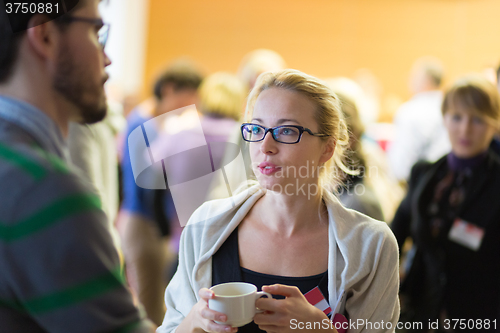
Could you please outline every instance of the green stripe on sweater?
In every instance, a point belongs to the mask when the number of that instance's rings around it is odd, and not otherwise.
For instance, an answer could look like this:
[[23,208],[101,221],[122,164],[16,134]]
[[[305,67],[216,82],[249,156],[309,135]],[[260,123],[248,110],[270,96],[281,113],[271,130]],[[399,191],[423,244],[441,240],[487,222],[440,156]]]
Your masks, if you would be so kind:
[[14,241],[36,233],[47,228],[56,223],[72,215],[88,211],[96,210],[101,208],[101,202],[99,196],[92,194],[78,194],[65,197],[43,208],[39,211],[31,216],[13,225],[8,225],[0,221],[0,240],[7,242]]
[[5,306],[16,310],[30,313],[32,315],[38,315],[75,305],[99,296],[124,285],[125,279],[121,271],[121,266],[120,266],[100,276],[91,279],[87,281],[61,291],[28,300],[8,301],[4,300],[0,300],[0,306]]
[[137,321],[126,325],[112,332],[115,333],[128,333],[136,329],[142,325],[144,323],[141,321]]
[[49,152],[48,152],[37,146],[31,146],[38,155],[45,159],[50,163],[54,170],[60,173],[65,174],[69,173],[70,171],[66,162],[59,157]]
[[25,309],[32,314],[40,314],[52,311],[73,305],[101,295],[107,292],[117,288],[124,284],[124,278],[121,272],[121,267],[119,266],[112,271],[93,279],[62,291],[33,299],[22,303]]
[[2,144],[0,144],[0,158],[30,174],[35,180],[39,180],[43,178],[46,173],[46,169],[42,166],[38,164],[21,153],[17,152]]

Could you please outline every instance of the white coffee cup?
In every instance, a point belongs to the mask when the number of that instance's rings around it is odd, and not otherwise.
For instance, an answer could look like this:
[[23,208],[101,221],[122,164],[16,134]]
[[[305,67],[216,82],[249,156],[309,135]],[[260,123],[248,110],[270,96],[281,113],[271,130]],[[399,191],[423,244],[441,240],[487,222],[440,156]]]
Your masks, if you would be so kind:
[[215,294],[215,298],[208,301],[208,307],[213,310],[225,314],[227,317],[227,321],[223,322],[215,321],[219,324],[229,325],[233,327],[238,327],[246,325],[252,321],[256,313],[263,312],[256,308],[255,301],[262,296],[272,298],[271,294],[262,291],[257,293],[257,287],[253,284],[241,282],[231,282],[217,285],[210,288]]

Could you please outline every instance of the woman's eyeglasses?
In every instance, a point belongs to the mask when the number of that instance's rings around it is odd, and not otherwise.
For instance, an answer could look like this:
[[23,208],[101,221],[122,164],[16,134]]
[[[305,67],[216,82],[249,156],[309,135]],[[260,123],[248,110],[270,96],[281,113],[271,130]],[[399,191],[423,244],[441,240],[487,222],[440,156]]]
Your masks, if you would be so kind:
[[248,142],[258,142],[263,140],[268,132],[270,132],[274,140],[280,143],[289,144],[294,144],[300,142],[303,133],[306,132],[312,136],[321,137],[329,137],[329,135],[318,133],[314,133],[309,129],[301,126],[291,125],[287,125],[268,128],[261,125],[249,123],[245,123],[241,125],[241,131],[243,139]]

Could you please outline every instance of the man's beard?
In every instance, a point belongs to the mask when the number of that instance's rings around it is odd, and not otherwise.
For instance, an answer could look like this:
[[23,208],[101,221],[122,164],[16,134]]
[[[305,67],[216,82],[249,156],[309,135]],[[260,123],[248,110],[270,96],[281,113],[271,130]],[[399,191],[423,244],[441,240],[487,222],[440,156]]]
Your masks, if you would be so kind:
[[61,50],[58,56],[57,65],[57,71],[54,78],[53,87],[79,110],[78,119],[73,120],[85,124],[91,124],[99,122],[105,118],[107,111],[107,105],[104,93],[103,86],[93,84],[94,80],[88,75],[88,71],[73,60],[71,56],[66,50]]

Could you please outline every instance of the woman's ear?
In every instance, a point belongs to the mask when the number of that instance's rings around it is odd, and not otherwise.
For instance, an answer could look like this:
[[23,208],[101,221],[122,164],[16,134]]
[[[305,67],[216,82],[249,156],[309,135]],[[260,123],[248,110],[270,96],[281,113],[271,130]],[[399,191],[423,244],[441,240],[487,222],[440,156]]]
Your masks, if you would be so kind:
[[323,150],[321,156],[319,160],[319,164],[321,164],[325,163],[332,158],[335,150],[336,144],[334,139],[330,137],[326,142],[323,147]]

